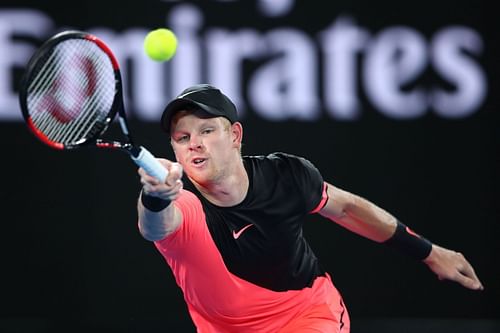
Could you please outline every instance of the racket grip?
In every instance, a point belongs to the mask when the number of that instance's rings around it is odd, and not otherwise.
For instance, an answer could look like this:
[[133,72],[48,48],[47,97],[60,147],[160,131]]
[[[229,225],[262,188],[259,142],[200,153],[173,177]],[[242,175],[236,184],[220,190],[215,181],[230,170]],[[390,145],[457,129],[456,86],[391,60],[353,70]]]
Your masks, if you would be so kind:
[[147,174],[163,182],[165,182],[168,175],[168,171],[149,151],[143,147],[140,147],[140,151],[137,157],[131,156],[132,160],[140,167],[141,167],[145,170]]

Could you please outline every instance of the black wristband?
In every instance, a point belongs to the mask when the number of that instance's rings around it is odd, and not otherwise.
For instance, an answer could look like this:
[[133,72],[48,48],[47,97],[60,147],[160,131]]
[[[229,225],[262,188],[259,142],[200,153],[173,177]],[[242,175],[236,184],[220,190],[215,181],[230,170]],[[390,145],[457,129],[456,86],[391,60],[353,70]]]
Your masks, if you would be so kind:
[[171,202],[171,200],[167,200],[152,196],[145,194],[142,190],[141,197],[141,201],[144,207],[149,210],[154,212],[158,212],[166,208]]
[[396,230],[392,236],[387,240],[383,243],[390,247],[398,250],[418,260],[422,260],[428,257],[432,249],[432,243],[414,232],[405,225],[398,221]]

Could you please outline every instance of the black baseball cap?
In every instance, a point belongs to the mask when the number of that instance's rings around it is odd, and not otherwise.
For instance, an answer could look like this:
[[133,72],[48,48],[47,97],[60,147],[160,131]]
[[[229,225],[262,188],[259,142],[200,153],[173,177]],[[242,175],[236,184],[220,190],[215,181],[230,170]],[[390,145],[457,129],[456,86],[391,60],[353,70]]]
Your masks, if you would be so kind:
[[187,88],[167,105],[163,112],[161,119],[161,127],[165,132],[170,133],[171,120],[175,113],[181,110],[191,108],[194,106],[215,117],[221,116],[226,118],[232,123],[237,122],[237,112],[236,107],[232,101],[217,88],[208,84],[198,84]]

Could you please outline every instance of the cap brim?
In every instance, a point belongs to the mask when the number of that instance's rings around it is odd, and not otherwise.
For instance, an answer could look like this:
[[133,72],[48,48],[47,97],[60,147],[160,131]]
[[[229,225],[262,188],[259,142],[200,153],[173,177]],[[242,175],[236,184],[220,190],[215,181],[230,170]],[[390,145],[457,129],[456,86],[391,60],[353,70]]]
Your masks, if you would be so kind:
[[177,98],[169,103],[165,108],[162,115],[161,120],[161,127],[165,132],[170,133],[171,128],[171,122],[172,118],[177,112],[185,109],[190,106],[195,106],[206,112],[211,115],[216,117],[219,116],[224,116],[224,114],[217,110],[205,104],[193,101],[189,99],[183,98]]

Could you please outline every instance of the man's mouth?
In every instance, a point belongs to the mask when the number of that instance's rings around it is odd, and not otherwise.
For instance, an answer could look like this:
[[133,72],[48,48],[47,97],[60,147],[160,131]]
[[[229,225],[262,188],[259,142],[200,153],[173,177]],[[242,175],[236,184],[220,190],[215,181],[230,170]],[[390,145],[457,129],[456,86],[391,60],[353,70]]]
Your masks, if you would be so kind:
[[199,165],[200,165],[207,160],[204,158],[194,158],[192,161],[193,164],[198,166]]

